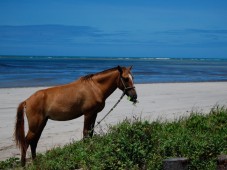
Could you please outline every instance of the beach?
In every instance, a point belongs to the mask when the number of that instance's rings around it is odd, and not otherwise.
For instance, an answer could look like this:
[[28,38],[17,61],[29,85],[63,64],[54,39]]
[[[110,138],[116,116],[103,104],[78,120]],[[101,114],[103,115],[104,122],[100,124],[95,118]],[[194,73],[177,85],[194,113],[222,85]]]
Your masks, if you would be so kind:
[[[126,95],[122,100],[104,121],[95,129],[96,133],[102,133],[102,131],[106,131],[109,125],[113,125],[123,121],[125,119],[133,119],[140,118],[144,120],[154,121],[159,120],[163,121],[167,120],[171,121],[183,116],[188,116],[192,111],[199,112],[208,113],[212,107],[218,105],[222,106],[227,105],[227,82],[205,82],[201,83],[164,83],[142,84],[135,84],[139,102],[134,106],[129,100],[128,102]],[[0,160],[4,160],[13,156],[20,157],[20,150],[15,145],[13,138],[14,125],[15,123],[16,110],[19,103],[27,98],[36,91],[45,87],[32,87],[30,88],[1,88],[0,91]],[[38,143],[37,152],[41,153],[51,149],[52,148],[64,145],[74,141],[80,140],[82,139],[83,119],[83,115],[82,117],[69,121],[65,121],[63,122],[48,120],[47,124]],[[122,93],[118,88],[106,101],[106,107],[98,115],[96,122],[100,120],[112,107],[119,99]],[[27,129],[27,122],[25,122],[25,129]],[[28,157],[30,157],[30,148],[28,153]]]

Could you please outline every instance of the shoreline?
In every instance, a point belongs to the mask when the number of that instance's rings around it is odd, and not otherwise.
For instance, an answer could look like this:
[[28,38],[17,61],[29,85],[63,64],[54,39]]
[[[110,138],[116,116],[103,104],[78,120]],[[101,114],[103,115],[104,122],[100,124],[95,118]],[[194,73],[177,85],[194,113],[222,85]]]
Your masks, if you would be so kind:
[[[223,80],[224,81],[192,81],[186,82],[188,81],[183,82],[185,81],[179,82],[152,82],[136,83],[134,82],[135,85],[146,85],[161,84],[191,84],[191,83],[195,84],[199,83],[198,84],[202,83],[200,84],[205,83],[227,83],[227,81]],[[43,89],[51,87],[59,86],[71,83],[73,82],[68,82],[70,83],[59,84],[53,85],[47,86],[49,85],[39,86],[25,86],[13,87],[15,86],[9,87],[1,87],[0,85],[0,89],[10,89],[31,88]],[[79,79],[79,78],[75,80],[75,81]]]
[[[135,84],[138,96],[139,103],[134,106],[128,101],[126,95],[109,116],[101,123],[101,129],[106,130],[108,125],[113,125],[123,121],[124,119],[128,118],[139,117],[139,118],[151,121],[160,120],[173,120],[183,116],[188,116],[191,111],[205,112],[209,112],[214,105],[227,106],[227,82],[190,82],[186,83],[151,83]],[[13,141],[13,134],[17,105],[39,89],[49,88],[47,87],[13,87],[11,88],[0,88],[0,161],[14,156],[19,157],[20,155],[20,150],[15,145]],[[83,120],[83,115],[82,117],[69,121],[65,121],[63,122],[48,120],[47,125],[44,130],[38,144],[37,153],[44,152],[54,147],[61,146],[80,139],[82,138]],[[97,116],[96,122],[100,120],[112,107],[120,97],[122,93],[120,90],[116,90],[106,101],[106,106]],[[25,129],[27,129],[27,123],[25,117]],[[30,148],[28,153],[27,157],[30,157]],[[97,127],[95,131],[99,131],[100,127]]]

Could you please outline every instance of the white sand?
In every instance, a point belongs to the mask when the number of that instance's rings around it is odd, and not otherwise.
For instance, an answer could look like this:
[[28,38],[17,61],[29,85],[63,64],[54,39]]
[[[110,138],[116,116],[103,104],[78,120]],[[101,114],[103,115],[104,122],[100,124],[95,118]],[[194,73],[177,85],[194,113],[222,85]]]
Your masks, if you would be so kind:
[[[122,121],[126,118],[138,117],[149,120],[155,120],[159,119],[164,120],[172,120],[177,118],[180,116],[187,116],[192,111],[198,111],[207,112],[215,105],[227,106],[227,82],[215,82],[211,83],[176,83],[154,84],[136,84],[136,88],[139,102],[136,107],[124,97],[120,103],[106,119],[100,124],[105,131],[106,125],[115,124]],[[20,151],[15,146],[13,139],[13,135],[16,112],[17,107],[19,103],[27,98],[36,91],[43,88],[8,88],[4,89],[0,89],[0,160],[4,160],[13,156],[20,156]],[[57,146],[62,146],[75,140],[80,140],[82,137],[83,117],[70,121],[61,122],[49,120],[39,141],[37,149],[37,152],[43,152]],[[118,100],[122,93],[120,90],[116,90],[106,101],[106,106],[103,111],[98,114],[97,120],[100,120]],[[27,156],[30,156],[30,148]],[[96,130],[100,128],[96,128]]]

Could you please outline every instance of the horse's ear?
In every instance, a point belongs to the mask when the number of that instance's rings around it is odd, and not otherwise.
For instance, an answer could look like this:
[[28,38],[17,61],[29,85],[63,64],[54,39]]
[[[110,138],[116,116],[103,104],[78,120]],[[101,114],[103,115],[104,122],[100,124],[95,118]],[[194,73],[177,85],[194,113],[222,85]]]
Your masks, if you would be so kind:
[[133,66],[131,66],[130,65],[129,70],[131,70]]
[[118,70],[120,73],[121,75],[123,72],[122,68],[118,65]]

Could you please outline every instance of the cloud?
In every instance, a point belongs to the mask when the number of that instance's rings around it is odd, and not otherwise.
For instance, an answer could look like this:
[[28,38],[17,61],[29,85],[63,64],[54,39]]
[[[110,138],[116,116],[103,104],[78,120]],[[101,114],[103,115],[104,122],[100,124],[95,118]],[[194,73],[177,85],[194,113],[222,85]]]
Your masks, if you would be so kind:
[[10,54],[14,53],[19,54],[39,54],[46,55],[52,53],[57,53],[58,55],[71,54],[86,54],[94,52],[99,54],[106,50],[106,53],[114,53],[120,49],[129,53],[137,52],[141,51],[145,53],[159,49],[161,54],[164,49],[171,49],[172,51],[180,49],[204,49],[224,51],[226,50],[227,40],[227,30],[223,29],[187,29],[155,31],[155,30],[119,30],[112,31],[102,30],[96,27],[88,26],[51,25],[35,25],[13,26],[6,26],[0,26],[0,54]]
[[176,46],[183,47],[181,46],[190,47],[188,46],[195,47],[202,47],[207,48],[207,47],[211,48],[221,46],[219,47],[223,47],[227,45],[227,29],[199,29],[191,28],[189,29],[169,30],[159,31],[153,32],[153,34],[154,40],[158,41],[163,42],[163,46],[165,44],[169,46]]
[[48,44],[55,43],[73,43],[81,41],[82,39],[85,41],[92,41],[92,39],[100,38],[104,38],[112,36],[123,36],[127,34],[126,32],[120,31],[122,32],[107,33],[101,30],[94,27],[88,26],[76,26],[56,25],[27,25],[23,26],[0,26],[0,41],[6,43],[35,43],[33,44],[42,43]]
[[79,26],[57,25],[25,25],[23,26],[0,26],[0,43],[5,45],[8,44],[19,44],[21,45],[32,44],[36,45],[39,44],[57,45],[88,44],[148,44],[152,45],[171,44],[176,44],[184,42],[196,42],[205,40],[214,41],[220,41],[224,42],[227,41],[227,30],[223,29],[189,29],[175,30],[153,31],[150,35],[142,33],[139,35],[129,31],[119,31],[109,32],[90,26]]
[[0,45],[6,47],[21,47],[44,46],[73,46],[78,45],[76,46],[87,45],[99,45],[124,44],[129,42],[128,38],[130,33],[127,31],[116,31],[110,32],[104,31],[95,27],[87,26],[78,26],[56,25],[26,25],[24,26],[0,26]]
[[186,34],[220,34],[227,35],[227,29],[197,29],[191,28],[193,29],[188,29],[176,30],[172,30],[158,31],[154,33],[161,34],[177,35]]

